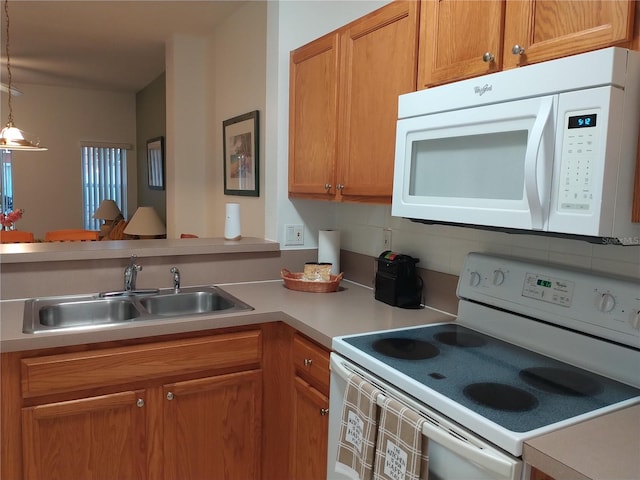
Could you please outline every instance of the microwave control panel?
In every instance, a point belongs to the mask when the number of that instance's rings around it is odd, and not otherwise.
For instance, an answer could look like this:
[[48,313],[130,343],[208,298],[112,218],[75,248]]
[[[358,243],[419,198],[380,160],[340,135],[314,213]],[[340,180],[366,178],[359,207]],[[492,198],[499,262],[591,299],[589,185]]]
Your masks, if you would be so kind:
[[597,113],[591,111],[587,112],[573,112],[566,114],[565,119],[564,137],[562,144],[562,164],[559,188],[559,198],[558,205],[560,210],[578,213],[589,213],[592,209],[594,198],[592,183],[595,153],[598,149],[599,127]]

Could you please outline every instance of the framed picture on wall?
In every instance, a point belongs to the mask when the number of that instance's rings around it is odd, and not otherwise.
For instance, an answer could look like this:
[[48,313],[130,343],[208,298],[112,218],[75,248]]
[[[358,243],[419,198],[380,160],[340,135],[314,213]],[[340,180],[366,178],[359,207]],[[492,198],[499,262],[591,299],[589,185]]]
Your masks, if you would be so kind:
[[254,111],[223,121],[224,179],[224,195],[259,196],[259,134],[258,111]]
[[164,152],[164,137],[160,136],[147,140],[147,156],[148,178],[148,188],[156,190],[165,190],[165,175]]

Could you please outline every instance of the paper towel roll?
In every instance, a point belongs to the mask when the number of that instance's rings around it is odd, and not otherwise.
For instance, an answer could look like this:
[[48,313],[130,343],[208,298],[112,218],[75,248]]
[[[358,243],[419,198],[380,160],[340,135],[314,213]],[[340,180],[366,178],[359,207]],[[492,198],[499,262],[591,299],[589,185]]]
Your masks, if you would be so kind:
[[318,262],[332,263],[331,274],[336,275],[340,274],[340,231],[336,230],[319,230],[318,249]]
[[237,240],[241,239],[240,216],[240,205],[237,203],[227,203],[226,206],[225,229],[224,238],[227,240]]

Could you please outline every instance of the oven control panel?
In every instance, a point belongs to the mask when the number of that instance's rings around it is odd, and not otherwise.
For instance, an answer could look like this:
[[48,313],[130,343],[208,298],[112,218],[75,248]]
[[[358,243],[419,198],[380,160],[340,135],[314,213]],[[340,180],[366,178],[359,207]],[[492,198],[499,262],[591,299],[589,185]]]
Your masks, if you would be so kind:
[[535,273],[526,273],[522,293],[523,296],[567,307],[571,306],[573,296],[574,284],[573,282]]
[[558,264],[534,263],[528,260],[474,253],[469,253],[467,257],[459,280],[457,293],[459,298],[470,300],[548,322],[602,338],[640,348],[640,281],[630,278],[609,276]]

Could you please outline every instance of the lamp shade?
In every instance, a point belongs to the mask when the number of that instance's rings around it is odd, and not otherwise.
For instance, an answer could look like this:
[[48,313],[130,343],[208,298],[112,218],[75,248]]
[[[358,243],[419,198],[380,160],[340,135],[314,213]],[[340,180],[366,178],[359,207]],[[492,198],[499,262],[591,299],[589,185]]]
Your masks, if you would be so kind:
[[108,220],[114,220],[120,216],[122,216],[121,212],[115,201],[110,199],[107,199],[102,201],[98,208],[93,215],[93,219]]
[[153,207],[146,206],[138,208],[124,230],[124,233],[129,235],[148,236],[154,236],[166,234],[166,228]]

